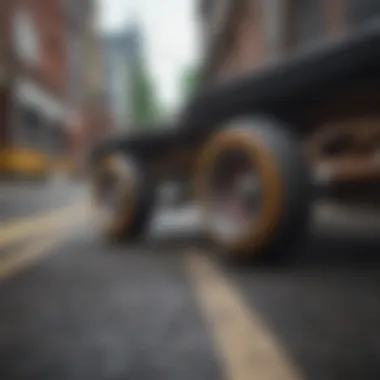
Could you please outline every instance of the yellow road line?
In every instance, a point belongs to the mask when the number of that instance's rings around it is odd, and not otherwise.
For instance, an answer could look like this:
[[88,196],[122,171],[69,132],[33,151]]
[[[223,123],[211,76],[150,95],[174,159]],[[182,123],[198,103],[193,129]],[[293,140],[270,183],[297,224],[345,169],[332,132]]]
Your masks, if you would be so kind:
[[301,376],[292,364],[284,351],[273,335],[257,314],[248,308],[242,298],[229,281],[221,272],[215,264],[203,257],[194,253],[187,258],[186,265],[204,316],[211,330],[226,380],[300,380]]
[[26,217],[14,222],[1,226],[0,235],[0,247],[6,246],[35,234],[38,234],[51,227],[51,226],[60,225],[71,216],[79,210],[83,210],[83,206],[81,207],[76,204],[65,208],[42,214],[32,217]]
[[43,238],[35,238],[32,242],[28,242],[20,249],[14,249],[14,253],[7,254],[6,259],[0,260],[0,280],[4,280],[13,276],[22,270],[32,265],[46,256],[52,253],[52,250],[65,241],[72,231],[75,226],[83,219],[77,218],[70,224],[66,223],[65,228],[59,228],[51,229],[48,236]]

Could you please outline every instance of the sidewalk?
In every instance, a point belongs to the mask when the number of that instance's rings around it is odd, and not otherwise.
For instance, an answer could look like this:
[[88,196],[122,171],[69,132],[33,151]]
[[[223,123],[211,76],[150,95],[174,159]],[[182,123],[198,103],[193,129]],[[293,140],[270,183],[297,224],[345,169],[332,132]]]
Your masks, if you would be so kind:
[[0,184],[0,223],[4,223],[16,218],[28,216],[37,213],[46,211],[69,204],[80,198],[85,198],[86,188],[81,184],[68,181],[50,181],[39,183],[13,183],[9,182]]

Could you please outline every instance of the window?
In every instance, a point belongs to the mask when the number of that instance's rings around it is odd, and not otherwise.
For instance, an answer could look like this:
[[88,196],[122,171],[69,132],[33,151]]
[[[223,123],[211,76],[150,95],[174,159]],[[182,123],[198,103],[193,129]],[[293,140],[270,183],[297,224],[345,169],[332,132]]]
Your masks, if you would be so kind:
[[303,48],[312,45],[317,42],[318,42],[324,37],[325,31],[324,8],[326,2],[323,0],[298,0],[297,3],[296,32],[296,38],[298,47]]
[[36,26],[32,18],[27,12],[23,11],[19,11],[14,15],[13,22],[13,34],[14,42],[16,49],[17,53],[22,60],[29,64],[37,64],[39,59],[39,40]]
[[84,83],[83,79],[84,75],[84,54],[83,45],[82,41],[80,37],[74,33],[70,33],[67,43],[68,43],[68,52],[67,50],[68,58],[68,93],[70,100],[73,104],[78,104],[82,101],[84,94]]
[[17,126],[14,131],[16,135],[16,144],[21,147],[26,148],[39,148],[41,141],[40,142],[41,134],[41,121],[36,112],[31,109],[21,106],[18,112],[17,122]]
[[212,0],[207,3],[207,13],[205,14],[204,25],[205,30],[204,32],[209,40],[213,40],[220,32],[223,28],[231,12],[232,2],[231,0]]
[[261,10],[263,16],[263,20],[262,27],[264,32],[267,49],[268,60],[273,61],[280,57],[282,53],[282,49],[285,42],[284,36],[285,30],[285,10],[284,6],[285,4],[284,0],[263,0],[260,2]]
[[210,11],[212,3],[212,1],[208,0],[201,0],[199,4],[199,10],[202,17],[207,17]]
[[360,26],[364,24],[369,21],[376,19],[380,19],[380,0],[347,0],[346,10],[347,8],[347,21],[348,27],[352,27]]

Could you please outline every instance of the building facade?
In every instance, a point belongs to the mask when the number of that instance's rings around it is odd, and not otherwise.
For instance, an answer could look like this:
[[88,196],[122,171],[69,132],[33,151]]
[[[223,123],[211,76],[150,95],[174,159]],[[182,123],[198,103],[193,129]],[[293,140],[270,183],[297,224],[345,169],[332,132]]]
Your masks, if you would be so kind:
[[85,75],[86,87],[85,98],[86,98],[84,106],[87,122],[86,122],[89,140],[96,139],[113,128],[109,118],[109,110],[107,106],[106,87],[104,61],[101,42],[101,36],[97,26],[97,14],[96,7],[92,5],[87,19],[85,39],[85,58],[86,66]]
[[79,1],[73,0],[62,0],[62,6],[64,7],[66,36],[67,61],[66,72],[67,77],[66,90],[67,101],[73,110],[77,108],[80,110],[84,104],[86,87],[85,78],[85,60],[86,24],[92,3],[92,1],[86,0]]
[[[374,0],[209,0],[202,0],[200,10],[205,39],[205,54],[204,69],[205,81],[213,82],[247,73],[253,73],[274,63],[280,66],[282,61],[308,52],[331,41],[338,42],[349,34],[356,34],[361,29],[380,23],[380,1]],[[336,182],[339,195],[343,195],[343,202],[353,196],[361,201],[371,199],[371,192],[377,185],[377,168],[366,177],[365,187],[357,186],[356,179],[360,179],[367,166],[378,168],[375,163],[379,140],[378,134],[380,122],[380,116],[378,107],[380,94],[376,87],[376,81],[370,83],[363,79],[358,82],[354,79],[340,86],[336,85],[326,89],[327,93],[311,107],[301,101],[298,115],[307,132],[300,136],[302,148],[313,170],[322,167],[323,174],[328,173],[328,181]],[[310,87],[310,95],[315,90]],[[341,184],[339,178],[345,179]]]
[[50,161],[46,157],[61,152],[65,143],[64,132],[64,123],[66,111],[65,95],[65,37],[60,0],[52,0],[48,2],[37,0],[2,0],[0,9],[1,19],[1,66],[2,76],[0,98],[0,116],[2,148],[1,152],[2,171],[22,170],[31,171],[43,170]]
[[101,79],[101,55],[99,39],[97,35],[95,19],[97,11],[94,0],[75,1],[71,0],[1,0],[0,5],[0,173],[17,172],[48,172],[53,168],[51,164],[79,153],[93,133],[106,125],[103,89]]
[[102,48],[104,59],[106,90],[111,117],[117,130],[124,130],[133,120],[133,108],[131,93],[131,77],[134,63],[141,51],[141,37],[138,29],[133,27],[119,32],[103,36],[102,41]]
[[338,38],[352,28],[356,28],[367,22],[376,21],[380,16],[380,2],[375,0],[224,0],[200,0],[199,7],[202,32],[204,41],[205,63],[204,70],[206,78],[213,79],[220,77],[232,76],[259,68],[288,57],[304,49],[309,49],[327,39]]
[[10,117],[11,99],[11,80],[10,75],[12,63],[10,28],[10,18],[12,7],[10,0],[0,2],[0,171],[2,166],[4,166],[4,152],[3,154],[6,145],[9,139],[9,129],[8,122]]
[[66,95],[69,106],[69,114],[67,120],[67,126],[70,143],[71,157],[80,162],[92,141],[110,125],[106,117],[107,110],[104,104],[104,87],[100,39],[96,24],[97,8],[94,0],[62,0],[65,12],[67,63],[67,76]]

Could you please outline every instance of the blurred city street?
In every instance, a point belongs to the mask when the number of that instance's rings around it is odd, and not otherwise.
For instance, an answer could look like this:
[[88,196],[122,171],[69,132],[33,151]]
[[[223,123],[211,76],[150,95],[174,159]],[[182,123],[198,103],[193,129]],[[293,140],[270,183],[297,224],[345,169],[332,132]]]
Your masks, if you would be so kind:
[[[55,182],[42,185],[3,185],[0,195],[2,207],[8,206],[8,213],[0,223],[0,335],[0,379],[9,379],[252,379],[254,375],[261,379],[379,379],[380,348],[378,339],[380,311],[379,287],[380,261],[378,254],[380,246],[379,223],[369,216],[365,223],[374,225],[371,239],[362,223],[347,223],[347,216],[338,218],[338,212],[324,210],[314,223],[313,234],[294,258],[281,266],[268,267],[232,268],[217,260],[211,249],[206,247],[200,238],[202,228],[195,208],[171,210],[165,207],[159,209],[145,240],[116,248],[101,242],[91,225],[85,185],[63,182],[59,184]],[[368,234],[362,238],[364,228]]]
[[[0,380],[380,380],[380,209],[378,199],[380,179],[379,52],[374,48],[380,41],[380,0],[299,1],[287,0],[164,0],[0,0]],[[285,260],[263,264],[255,256],[269,257],[268,250],[299,238],[310,203],[314,202],[310,229],[299,245],[279,250]],[[196,201],[210,201],[208,212],[218,243],[211,244]],[[241,266],[225,259],[226,252],[236,256],[246,251],[254,263]],[[150,213],[156,196],[157,200],[152,218]]]

